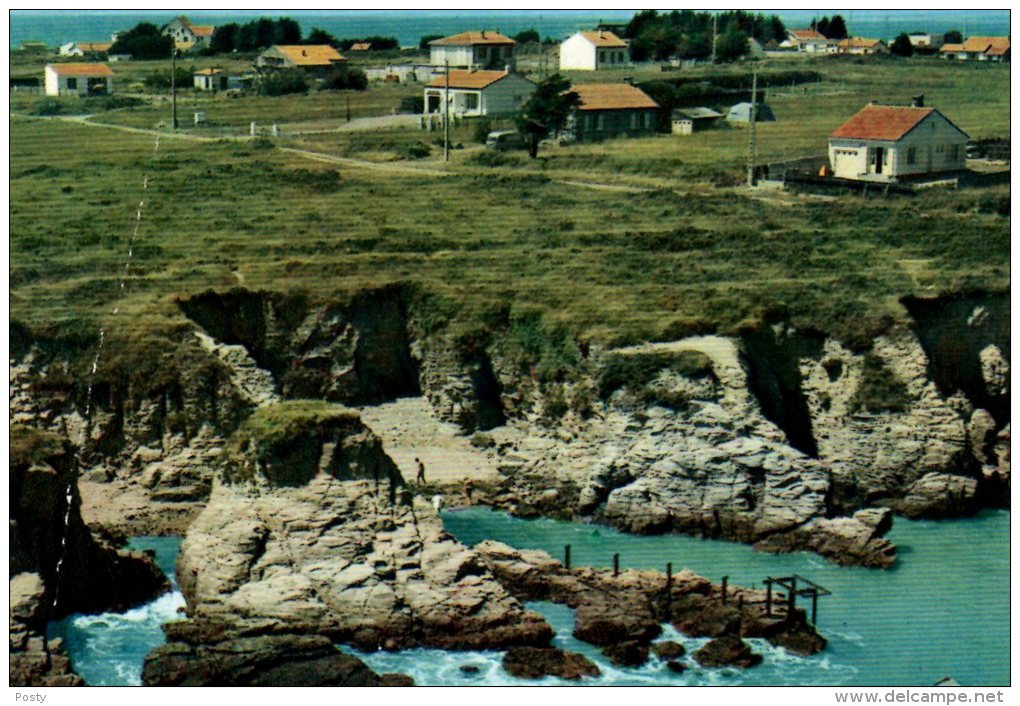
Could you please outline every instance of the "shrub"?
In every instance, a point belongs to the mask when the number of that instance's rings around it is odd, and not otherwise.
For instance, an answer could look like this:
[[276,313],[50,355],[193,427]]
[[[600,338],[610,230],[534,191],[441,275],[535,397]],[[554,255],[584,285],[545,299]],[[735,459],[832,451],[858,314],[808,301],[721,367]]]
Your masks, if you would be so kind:
[[431,155],[431,147],[427,144],[421,141],[417,141],[402,148],[401,152],[404,157],[408,159],[421,159],[426,158]]
[[645,389],[661,371],[668,370],[692,379],[706,378],[714,375],[711,361],[705,354],[695,351],[681,351],[677,353],[662,352],[628,355],[614,355],[608,358],[598,375],[599,396],[605,399],[622,388],[645,398],[648,394]]
[[474,140],[480,144],[485,144],[488,136],[491,131],[491,121],[487,118],[482,118],[475,123],[474,130]]
[[173,76],[178,90],[193,87],[193,77],[192,73],[188,68],[178,67],[173,72],[169,69],[155,71],[146,76],[143,82],[146,87],[151,90],[166,90],[171,88]]
[[359,69],[353,69],[345,66],[341,66],[331,71],[325,78],[319,88],[319,90],[354,90],[361,91],[366,90],[368,83],[367,75]]
[[262,95],[271,96],[277,96],[298,93],[304,93],[308,91],[309,85],[305,73],[299,69],[285,69],[266,76],[261,83],[259,90]]
[[33,115],[46,116],[52,116],[62,114],[64,111],[64,107],[58,100],[47,99],[37,103],[33,111]]
[[467,162],[475,165],[489,167],[520,166],[522,161],[519,156],[491,150],[485,150],[467,158]]

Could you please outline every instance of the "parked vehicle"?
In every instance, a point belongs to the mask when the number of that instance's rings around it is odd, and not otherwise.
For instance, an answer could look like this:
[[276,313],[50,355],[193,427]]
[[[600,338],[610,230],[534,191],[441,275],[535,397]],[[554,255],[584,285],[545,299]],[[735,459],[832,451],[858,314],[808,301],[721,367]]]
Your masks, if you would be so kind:
[[504,151],[522,149],[526,149],[527,145],[520,132],[509,130],[507,131],[493,131],[488,134],[485,145],[487,149],[499,151]]

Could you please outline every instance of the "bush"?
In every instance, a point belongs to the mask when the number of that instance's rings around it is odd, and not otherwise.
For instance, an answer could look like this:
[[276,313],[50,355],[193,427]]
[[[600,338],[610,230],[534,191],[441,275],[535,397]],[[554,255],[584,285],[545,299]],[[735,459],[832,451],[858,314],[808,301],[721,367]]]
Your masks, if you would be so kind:
[[304,72],[299,69],[286,69],[268,75],[262,80],[259,90],[262,95],[269,96],[276,96],[307,92],[309,88],[308,80]]
[[488,118],[482,118],[476,122],[474,128],[474,140],[481,144],[485,144],[492,127],[491,122]]
[[710,377],[714,375],[711,361],[705,354],[695,351],[682,351],[678,353],[663,352],[631,355],[615,355],[610,357],[599,372],[598,379],[599,394],[604,400],[622,387],[635,394],[644,395],[646,386],[654,380],[662,370],[668,370],[692,379]]
[[193,75],[190,69],[179,67],[173,72],[169,69],[155,71],[144,78],[144,85],[151,90],[166,90],[171,88],[172,84],[171,77],[175,78],[177,89],[188,88],[193,88]]
[[520,166],[522,161],[519,156],[491,150],[485,150],[467,158],[466,162],[476,165],[488,167],[516,166]]
[[398,112],[401,113],[422,114],[424,111],[424,99],[422,95],[416,95],[412,96],[407,96],[401,99],[398,108]]
[[58,100],[48,99],[47,100],[39,101],[32,112],[32,114],[42,116],[50,116],[59,115],[64,112],[64,107]]
[[353,90],[362,91],[366,89],[368,85],[368,79],[364,72],[359,69],[353,69],[345,66],[341,66],[331,71],[324,79],[322,83],[319,87],[319,90]]
[[421,159],[429,157],[431,154],[431,148],[428,144],[418,141],[404,147],[401,151],[402,155],[408,159]]

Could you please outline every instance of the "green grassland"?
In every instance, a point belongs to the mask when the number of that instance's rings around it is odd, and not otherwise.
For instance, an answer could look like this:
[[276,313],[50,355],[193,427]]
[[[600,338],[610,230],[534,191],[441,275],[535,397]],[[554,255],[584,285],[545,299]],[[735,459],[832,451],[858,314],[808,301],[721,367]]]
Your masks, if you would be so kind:
[[[814,197],[748,191],[739,186],[747,131],[726,128],[685,138],[667,136],[545,149],[537,162],[515,154],[501,167],[479,166],[469,126],[458,128],[449,176],[388,171],[314,161],[263,141],[162,139],[156,151],[154,135],[12,115],[10,146],[10,317],[40,331],[94,331],[100,322],[112,322],[110,336],[158,356],[163,340],[187,324],[174,301],[205,290],[237,287],[307,293],[318,300],[345,297],[361,289],[400,282],[429,295],[440,321],[461,332],[489,328],[494,321],[537,316],[548,327],[582,340],[613,345],[712,331],[730,333],[775,315],[852,340],[864,339],[905,318],[899,297],[961,291],[1009,290],[1009,188],[932,192],[912,198]],[[758,130],[762,160],[824,152],[827,133],[870,99],[903,101],[918,92],[975,137],[1009,134],[1008,68],[950,64],[810,62],[827,80],[769,95],[779,121]],[[283,138],[275,144],[446,169],[439,148],[423,160],[410,160],[401,146],[437,135],[408,130]],[[239,122],[278,110],[281,121],[314,114],[343,115],[345,94],[311,92],[308,97],[224,99]],[[117,286],[141,199],[143,215],[125,288]],[[153,127],[152,107],[111,111],[126,124]],[[589,189],[566,183],[574,180],[655,188],[643,193]],[[357,100],[391,105],[400,90],[374,86]]]

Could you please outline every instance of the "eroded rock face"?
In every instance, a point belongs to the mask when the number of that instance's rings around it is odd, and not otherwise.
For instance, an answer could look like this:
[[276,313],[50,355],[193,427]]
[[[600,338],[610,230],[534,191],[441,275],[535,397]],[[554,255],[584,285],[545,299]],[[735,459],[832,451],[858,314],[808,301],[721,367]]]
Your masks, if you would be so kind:
[[[394,649],[424,645],[453,649],[478,649],[547,644],[553,632],[540,616],[523,608],[492,576],[476,555],[445,532],[433,507],[423,499],[409,500],[397,469],[353,413],[343,413],[341,423],[328,427],[333,435],[319,433],[321,420],[311,429],[295,429],[290,437],[276,440],[292,453],[255,458],[242,454],[226,472],[233,482],[217,484],[206,508],[190,528],[179,555],[178,575],[192,621],[222,626],[229,632],[256,631],[323,635],[367,649]],[[314,470],[312,476],[295,469],[296,458]]]
[[83,680],[71,670],[70,663],[60,640],[49,641],[45,636],[45,621],[48,610],[44,603],[45,589],[42,579],[38,574],[25,572],[12,576],[10,580],[9,663],[9,685],[14,686],[80,686],[84,684]]
[[928,518],[951,517],[974,512],[978,509],[977,496],[978,484],[975,479],[949,474],[929,473],[912,484],[901,499],[897,500],[895,506],[898,512],[910,518]]

